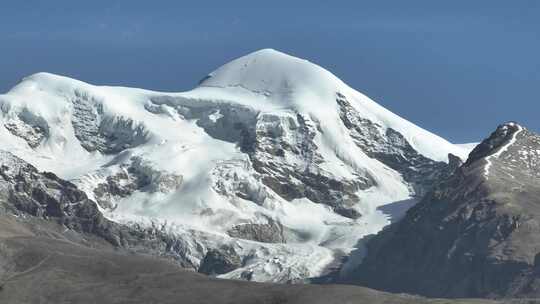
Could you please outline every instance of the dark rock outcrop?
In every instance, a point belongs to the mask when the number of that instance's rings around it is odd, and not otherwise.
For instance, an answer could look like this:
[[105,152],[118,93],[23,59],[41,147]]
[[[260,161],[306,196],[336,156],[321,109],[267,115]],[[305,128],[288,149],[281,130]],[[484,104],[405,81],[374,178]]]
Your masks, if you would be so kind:
[[25,109],[24,108],[17,116],[7,120],[4,124],[4,126],[9,132],[18,137],[24,139],[31,148],[36,148],[44,140],[49,137],[50,133],[49,126],[47,122],[42,118],[35,115],[31,112]]
[[72,123],[75,135],[82,147],[91,152],[96,150],[106,154],[115,154],[129,148],[135,147],[147,141],[148,131],[142,123],[138,123],[129,118],[121,117],[112,117],[104,116],[103,111],[103,106],[100,101],[89,95],[85,92],[76,90],[72,99],[73,109]]
[[242,259],[232,248],[226,247],[219,249],[210,249],[206,254],[200,265],[198,271],[205,274],[212,275],[217,275],[227,273],[233,270],[242,266]]
[[237,225],[233,227],[227,232],[229,236],[236,238],[251,240],[259,242],[272,243],[286,243],[286,238],[284,235],[284,228],[280,223],[268,218],[268,223],[264,224],[248,223]]
[[357,270],[346,280],[374,288],[397,292],[403,292],[442,297],[481,297],[540,296],[540,274],[537,261],[540,249],[540,136],[511,122],[498,127],[494,133],[473,150],[467,162],[450,176],[439,183],[415,206],[408,211],[404,219],[384,230],[368,242],[367,256]]
[[376,159],[400,173],[405,181],[412,187],[413,193],[417,196],[421,197],[433,186],[434,182],[445,176],[449,175],[451,171],[446,163],[434,161],[418,153],[410,144],[402,134],[391,128],[384,128],[378,124],[362,117],[351,105],[344,95],[337,93],[336,101],[339,107],[340,113],[340,117],[345,127],[349,129],[350,134],[359,148],[370,157]]
[[99,203],[102,208],[113,209],[116,207],[116,201],[122,198],[128,197],[136,191],[144,191],[152,193],[156,192],[169,193],[180,188],[184,178],[180,175],[158,170],[152,167],[152,164],[147,162],[140,157],[131,157],[129,163],[121,165],[117,173],[107,176],[104,182],[98,184],[93,190],[95,200]]
[[40,172],[34,167],[8,152],[0,151],[0,214],[10,214],[22,219],[33,217],[40,219],[45,219],[59,224],[70,230],[100,237],[116,247],[131,251],[167,257],[176,261],[184,267],[196,268],[184,257],[187,245],[183,240],[165,232],[163,227],[158,226],[142,227],[138,225],[126,226],[107,220],[100,212],[95,202],[88,199],[85,193],[69,182],[61,179],[49,172]]
[[364,190],[376,184],[373,177],[366,173],[353,180],[339,179],[329,172],[322,169],[318,166],[323,160],[314,141],[318,123],[306,115],[298,114],[294,117],[286,117],[269,114],[259,116],[256,127],[253,138],[243,141],[251,144],[242,148],[248,153],[253,164],[253,168],[262,176],[263,183],[285,199],[289,200],[306,197],[314,202],[328,205],[338,214],[351,218],[357,218],[362,215],[353,207],[359,199],[357,194],[358,190]]

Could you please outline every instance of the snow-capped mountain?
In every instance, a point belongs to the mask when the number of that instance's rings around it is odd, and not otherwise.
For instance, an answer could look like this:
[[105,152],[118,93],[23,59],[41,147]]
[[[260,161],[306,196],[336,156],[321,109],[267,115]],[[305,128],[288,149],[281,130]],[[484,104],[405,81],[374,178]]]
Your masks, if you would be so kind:
[[200,271],[222,277],[261,281],[294,281],[322,275],[339,260],[360,244],[363,237],[377,232],[397,218],[438,180],[450,174],[449,153],[466,160],[468,151],[416,126],[385,109],[316,64],[266,48],[234,60],[211,73],[193,90],[180,93],[167,93],[120,87],[95,86],[57,75],[39,73],[26,78],[6,94],[0,96],[0,129],[1,149],[9,151],[42,170],[50,171],[72,182],[98,204],[101,212],[110,220],[136,226],[160,225],[162,230],[183,240],[182,257]]
[[[182,303],[210,304],[223,303],[340,303],[360,302],[365,303],[440,303],[440,301],[408,295],[395,295],[359,287],[340,285],[318,285],[260,284],[227,280],[216,280],[184,269],[182,254],[183,240],[162,232],[158,227],[131,227],[109,221],[99,212],[97,205],[73,184],[61,179],[49,172],[40,172],[34,167],[8,152],[0,151],[0,303],[177,303],[180,297]],[[496,303],[491,301],[475,301],[475,303]],[[166,257],[173,260],[150,256],[148,254]],[[457,300],[444,303],[465,303]]]

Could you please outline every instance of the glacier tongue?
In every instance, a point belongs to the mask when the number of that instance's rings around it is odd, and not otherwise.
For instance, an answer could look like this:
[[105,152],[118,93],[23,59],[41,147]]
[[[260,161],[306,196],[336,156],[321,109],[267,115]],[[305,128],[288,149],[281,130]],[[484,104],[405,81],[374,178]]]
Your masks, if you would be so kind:
[[[404,212],[387,206],[414,199],[445,171],[448,152],[465,158],[466,151],[416,126],[385,109],[350,87],[326,70],[307,61],[268,49],[252,53],[222,66],[205,78],[197,88],[183,93],[167,93],[120,87],[95,86],[61,76],[39,73],[26,78],[9,92],[0,96],[0,136],[4,148],[43,170],[51,171],[73,182],[99,204],[103,213],[112,220],[133,225],[152,225],[158,223],[192,244],[187,254],[202,271],[223,277],[262,281],[293,282],[321,275],[338,259],[360,245],[363,237],[377,232]],[[427,182],[421,181],[419,176],[427,176]]]

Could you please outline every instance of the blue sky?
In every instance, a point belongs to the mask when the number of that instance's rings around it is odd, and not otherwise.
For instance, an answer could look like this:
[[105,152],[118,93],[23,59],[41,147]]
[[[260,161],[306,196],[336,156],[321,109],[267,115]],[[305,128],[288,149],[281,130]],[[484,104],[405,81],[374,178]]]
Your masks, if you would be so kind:
[[255,50],[270,47],[310,60],[328,69],[347,83],[403,117],[454,142],[476,141],[486,136],[501,122],[515,120],[536,132],[540,129],[540,1],[531,0],[499,1],[445,1],[423,0],[399,1],[293,1],[155,1],[6,1],[0,1],[0,92],[5,92],[23,77],[36,72],[45,71],[65,75],[96,84],[125,85],[157,90],[178,91],[190,89],[207,73],[230,60]]

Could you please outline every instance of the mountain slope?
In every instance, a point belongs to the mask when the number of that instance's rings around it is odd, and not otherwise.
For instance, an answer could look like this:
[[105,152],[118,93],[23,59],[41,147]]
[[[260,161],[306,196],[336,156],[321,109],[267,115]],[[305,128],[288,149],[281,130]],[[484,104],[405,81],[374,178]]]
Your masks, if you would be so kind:
[[[128,255],[102,248],[98,250],[45,236],[12,236],[8,237],[0,236],[0,245],[5,250],[0,253],[0,269],[17,265],[7,277],[0,270],[0,302],[5,303],[97,303],[177,303],[181,298],[181,303],[211,304],[230,303],[361,303],[479,303],[500,303],[495,301],[481,300],[438,300],[405,295],[394,295],[360,287],[341,285],[329,285],[323,286],[266,284],[214,279],[178,268],[169,262],[140,255]],[[12,222],[6,222],[4,217],[0,216],[0,228],[13,228]]]
[[[149,231],[133,231],[128,227],[109,222],[100,215],[95,202],[91,201],[72,184],[46,172],[38,172],[35,168],[7,152],[0,152],[0,278],[0,303],[178,303],[179,299],[185,303],[346,303],[362,301],[368,303],[439,303],[443,301],[403,295],[393,295],[359,287],[347,286],[326,286],[258,284],[226,280],[216,280],[181,268],[173,257],[176,248],[181,248],[181,241],[173,240],[169,243],[159,230]],[[166,260],[143,254],[150,253],[166,242],[168,246]],[[486,301],[473,301],[477,303],[489,303]],[[465,300],[456,303],[469,302]]]
[[472,151],[466,163],[451,176],[440,183],[419,203],[408,211],[403,220],[382,231],[368,243],[368,252],[364,261],[348,279],[367,286],[392,291],[407,292],[431,296],[452,297],[540,296],[538,264],[540,249],[539,223],[540,219],[540,136],[514,123],[508,123],[501,126]]
[[395,115],[346,85],[329,72],[309,62],[272,50],[260,50],[223,65],[200,82],[198,88],[182,93],[163,93],[130,88],[95,86],[64,77],[43,73],[30,76],[0,98],[0,137],[3,147],[42,170],[50,171],[74,183],[99,205],[100,210],[109,220],[137,227],[161,226],[167,233],[185,241],[184,258],[197,269],[223,277],[261,281],[291,282],[322,275],[333,265],[357,246],[364,236],[375,233],[402,215],[403,211],[384,207],[405,201],[410,206],[440,178],[449,174],[448,153],[464,157],[465,151]]

